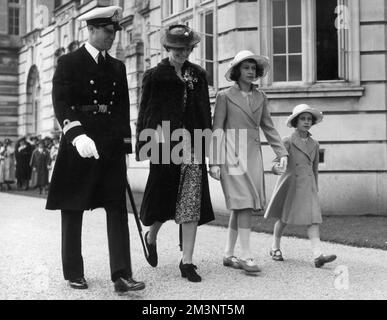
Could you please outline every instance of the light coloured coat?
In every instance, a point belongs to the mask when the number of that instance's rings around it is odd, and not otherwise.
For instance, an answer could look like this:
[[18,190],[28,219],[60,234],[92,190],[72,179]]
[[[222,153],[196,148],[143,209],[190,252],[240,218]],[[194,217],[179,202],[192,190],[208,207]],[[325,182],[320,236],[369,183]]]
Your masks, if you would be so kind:
[[[265,193],[264,172],[259,128],[261,128],[267,140],[279,158],[288,154],[277,131],[274,127],[267,105],[267,98],[263,92],[254,87],[250,100],[243,96],[239,86],[235,85],[217,94],[213,124],[212,152],[210,152],[210,163],[220,165],[221,169],[220,179],[226,202],[227,208],[231,210],[250,208],[256,210],[261,210],[265,208]],[[223,135],[216,135],[219,131]]]
[[[287,170],[279,178],[277,182],[272,196],[265,213],[265,218],[270,217],[274,217],[279,219],[286,224],[305,225],[317,224],[322,222],[321,211],[318,198],[318,175],[319,153],[319,143],[313,139],[309,135],[306,143],[300,138],[299,133],[296,131],[289,137],[284,138],[284,143],[289,153],[289,158]],[[278,163],[278,159],[275,159],[274,163]]]

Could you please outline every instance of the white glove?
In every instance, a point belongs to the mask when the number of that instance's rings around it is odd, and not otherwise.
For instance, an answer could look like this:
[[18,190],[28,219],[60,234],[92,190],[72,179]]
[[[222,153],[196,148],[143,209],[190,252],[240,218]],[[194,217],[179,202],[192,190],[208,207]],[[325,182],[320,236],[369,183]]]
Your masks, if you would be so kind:
[[280,163],[275,163],[273,167],[273,172],[277,175],[281,175],[286,172],[288,159],[287,160],[287,156],[285,156],[280,158]]
[[284,156],[280,158],[280,166],[283,170],[283,172],[285,172],[287,168],[288,161],[288,157],[286,156]]
[[212,166],[210,166],[210,168],[209,173],[211,177],[217,180],[220,180],[220,166],[214,165]]
[[78,136],[74,139],[72,143],[76,148],[81,157],[86,158],[96,157],[95,158],[95,159],[99,159],[99,155],[95,144],[94,141],[85,134],[83,134]]

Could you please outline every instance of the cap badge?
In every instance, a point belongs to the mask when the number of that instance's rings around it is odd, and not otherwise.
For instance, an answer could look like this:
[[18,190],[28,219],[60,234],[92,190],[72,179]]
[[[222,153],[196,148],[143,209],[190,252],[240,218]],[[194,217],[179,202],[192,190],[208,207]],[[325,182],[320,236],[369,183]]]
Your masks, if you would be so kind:
[[119,20],[119,14],[118,10],[116,10],[111,18],[112,21],[114,22],[118,22]]

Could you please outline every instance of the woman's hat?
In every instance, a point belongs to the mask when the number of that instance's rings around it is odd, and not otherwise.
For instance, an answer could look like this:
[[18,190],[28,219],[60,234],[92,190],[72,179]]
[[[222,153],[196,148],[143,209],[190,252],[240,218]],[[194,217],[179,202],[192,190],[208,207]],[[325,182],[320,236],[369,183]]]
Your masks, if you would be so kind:
[[295,107],[294,108],[291,115],[287,118],[286,122],[287,126],[291,128],[292,127],[291,122],[291,121],[299,115],[305,112],[307,112],[311,114],[315,119],[316,120],[315,123],[316,124],[322,121],[323,117],[323,113],[318,110],[313,108],[306,104],[300,104]]
[[237,65],[243,61],[250,59],[252,59],[256,61],[257,65],[263,69],[263,73],[262,77],[264,77],[267,73],[270,67],[269,60],[266,56],[257,55],[248,50],[244,50],[239,52],[238,52],[232,61],[231,60],[230,66],[225,75],[225,76],[228,81],[233,81],[230,77],[232,69]]
[[165,47],[178,48],[193,47],[202,40],[198,33],[194,31],[185,25],[177,24],[179,25],[173,25],[168,28],[164,29],[161,38],[161,44]]

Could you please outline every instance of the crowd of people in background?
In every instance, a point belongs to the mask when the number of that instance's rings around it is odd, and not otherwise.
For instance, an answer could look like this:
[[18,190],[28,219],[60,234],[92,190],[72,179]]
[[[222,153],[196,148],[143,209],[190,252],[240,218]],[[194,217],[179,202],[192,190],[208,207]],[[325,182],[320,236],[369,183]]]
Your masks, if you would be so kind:
[[55,136],[53,138],[49,137],[41,138],[38,136],[25,136],[20,138],[15,142],[8,138],[0,142],[0,191],[16,189],[19,190],[38,189],[40,194],[47,193],[59,147],[59,137]]

